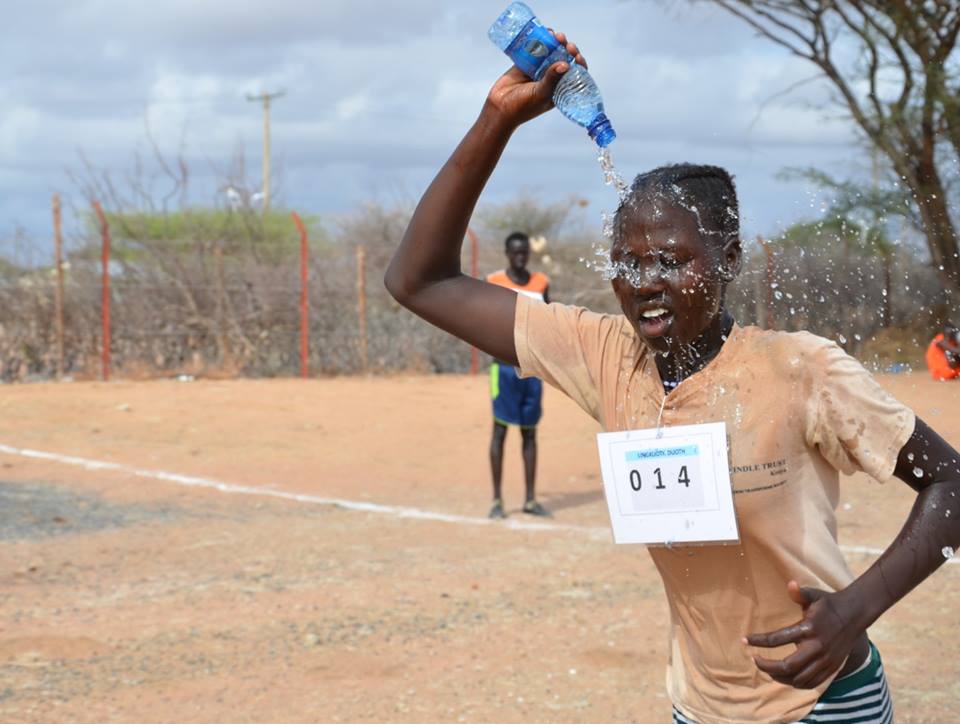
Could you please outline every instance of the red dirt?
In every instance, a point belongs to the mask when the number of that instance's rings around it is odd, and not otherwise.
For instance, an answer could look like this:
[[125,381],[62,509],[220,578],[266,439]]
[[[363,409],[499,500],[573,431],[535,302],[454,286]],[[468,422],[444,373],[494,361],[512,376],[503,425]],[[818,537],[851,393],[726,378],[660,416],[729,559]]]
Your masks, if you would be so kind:
[[[16,532],[0,542],[0,718],[4,721],[665,721],[670,713],[663,685],[667,613],[656,572],[643,549],[613,546],[609,536],[576,529],[534,531],[414,519],[189,487],[133,475],[0,454],[1,490],[35,496],[30,520],[8,521]],[[490,501],[486,451],[490,423],[485,377],[401,377],[386,379],[84,383],[6,386],[0,396],[0,443],[277,490],[483,517]],[[960,566],[950,564],[889,613],[870,632],[884,656],[900,722],[951,722],[960,693],[956,604],[960,591]],[[540,433],[539,490],[556,523],[602,529],[608,521],[596,468],[595,424],[557,392],[548,390]],[[881,548],[897,531],[913,495],[904,485],[880,486],[857,478],[845,482],[841,507],[841,543]],[[960,443],[959,387],[904,374],[883,382],[953,443]],[[518,435],[508,436],[505,488],[511,519],[518,520],[522,486]],[[874,559],[855,554],[850,563],[859,571]]]

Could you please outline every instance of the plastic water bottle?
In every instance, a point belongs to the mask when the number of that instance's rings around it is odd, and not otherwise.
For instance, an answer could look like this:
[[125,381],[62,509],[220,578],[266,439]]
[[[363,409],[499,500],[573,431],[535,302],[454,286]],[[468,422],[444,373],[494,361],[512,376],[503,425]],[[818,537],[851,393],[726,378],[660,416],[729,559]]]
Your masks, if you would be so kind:
[[528,6],[521,2],[512,2],[491,26],[488,34],[493,43],[506,53],[520,70],[533,80],[539,80],[549,67],[556,62],[564,61],[569,64],[569,69],[561,78],[554,92],[553,101],[563,115],[586,129],[600,148],[605,148],[616,138],[616,134],[604,111],[603,101],[595,82],[584,67],[575,63],[573,58],[546,27],[542,25]]

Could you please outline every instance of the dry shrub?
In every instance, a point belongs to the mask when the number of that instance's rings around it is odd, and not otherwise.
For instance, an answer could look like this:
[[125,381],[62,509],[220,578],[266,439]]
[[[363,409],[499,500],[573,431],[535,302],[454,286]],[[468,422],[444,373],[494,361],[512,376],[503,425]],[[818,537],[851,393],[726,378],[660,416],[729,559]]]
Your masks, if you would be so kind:
[[[287,211],[277,210],[265,215],[251,208],[142,211],[124,207],[116,197],[117,207],[107,206],[114,242],[112,285],[112,351],[114,374],[135,378],[185,374],[211,377],[297,375],[299,370],[299,238]],[[898,248],[888,260],[825,227],[816,234],[786,236],[773,242],[772,272],[768,275],[767,258],[756,244],[747,245],[743,272],[729,292],[728,301],[740,323],[806,330],[834,339],[866,361],[883,368],[896,361],[916,364],[941,315],[941,294],[932,268],[914,248]],[[471,360],[470,347],[403,310],[383,288],[382,276],[407,224],[412,207],[369,204],[324,224],[310,218],[309,300],[311,374],[467,372]],[[526,196],[507,205],[482,207],[472,223],[480,239],[479,268],[481,276],[504,265],[503,238],[513,229],[547,237],[547,246],[530,264],[552,276],[551,298],[605,312],[618,312],[610,284],[583,262],[593,256],[597,237],[594,213],[574,198],[544,204]],[[52,274],[48,268],[0,264],[0,376],[5,381],[52,377],[57,369]],[[91,222],[71,245],[65,292],[65,372],[77,378],[96,378],[100,372],[100,284],[98,228]],[[358,252],[362,246],[365,257],[366,364],[363,358],[359,302]],[[467,243],[462,267],[471,269]]]

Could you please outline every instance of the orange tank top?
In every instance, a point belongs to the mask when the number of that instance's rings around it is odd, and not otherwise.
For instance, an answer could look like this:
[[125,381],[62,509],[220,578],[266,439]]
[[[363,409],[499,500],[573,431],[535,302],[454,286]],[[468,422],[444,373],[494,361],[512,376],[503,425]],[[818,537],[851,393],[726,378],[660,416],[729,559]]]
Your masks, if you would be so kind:
[[529,281],[524,285],[519,285],[512,280],[508,275],[504,269],[487,275],[487,282],[508,288],[513,290],[520,294],[542,301],[544,301],[544,294],[549,284],[549,278],[544,274],[540,272],[531,272]]

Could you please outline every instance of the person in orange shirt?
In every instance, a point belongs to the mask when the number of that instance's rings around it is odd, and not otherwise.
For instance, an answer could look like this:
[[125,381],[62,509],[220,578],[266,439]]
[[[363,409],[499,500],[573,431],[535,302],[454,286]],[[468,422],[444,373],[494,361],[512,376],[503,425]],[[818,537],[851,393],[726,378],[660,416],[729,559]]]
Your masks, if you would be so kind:
[[940,381],[952,380],[960,376],[960,332],[954,324],[946,323],[943,333],[937,335],[929,344],[926,354],[926,362],[933,379]]
[[[549,512],[535,498],[535,479],[537,455],[536,428],[542,413],[542,382],[536,377],[521,379],[514,365],[494,359],[490,368],[490,384],[494,418],[490,452],[490,458],[493,486],[493,501],[488,517],[495,519],[505,518],[501,487],[504,443],[508,426],[515,424],[521,431],[526,495],[522,511],[531,515],[548,516]],[[531,272],[527,269],[530,253],[529,236],[521,232],[513,232],[505,239],[505,252],[508,262],[507,268],[488,275],[487,282],[510,289],[527,297],[549,303],[549,278],[541,272]]]

